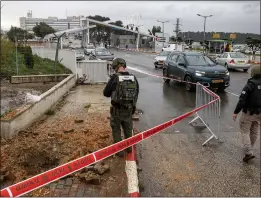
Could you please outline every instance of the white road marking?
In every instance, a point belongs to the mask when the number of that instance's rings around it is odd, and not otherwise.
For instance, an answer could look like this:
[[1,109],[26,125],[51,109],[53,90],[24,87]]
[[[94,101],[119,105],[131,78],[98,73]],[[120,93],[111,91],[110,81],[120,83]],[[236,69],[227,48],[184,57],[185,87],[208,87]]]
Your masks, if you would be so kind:
[[239,95],[228,91],[226,90],[224,91],[232,95],[239,97]]

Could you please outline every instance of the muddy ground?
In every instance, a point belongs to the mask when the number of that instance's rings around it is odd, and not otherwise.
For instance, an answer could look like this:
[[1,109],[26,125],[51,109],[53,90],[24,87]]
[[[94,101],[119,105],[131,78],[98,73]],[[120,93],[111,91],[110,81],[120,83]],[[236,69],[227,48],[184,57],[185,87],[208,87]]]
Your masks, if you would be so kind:
[[34,95],[38,95],[38,96],[50,89],[59,82],[38,83],[29,83],[15,84],[11,84],[8,80],[2,79],[1,82],[1,115],[5,114],[7,112],[15,109],[25,104],[25,99],[26,93],[30,93]]
[[[80,86],[71,91],[69,96],[59,102],[53,110],[54,115],[44,115],[40,120],[24,131],[19,132],[17,136],[10,140],[1,140],[1,175],[8,175],[2,184],[1,188],[5,187],[31,177],[72,160],[105,147],[112,143],[111,131],[108,118],[109,102],[103,98],[101,94],[104,85],[100,86]],[[112,157],[103,161],[109,168],[109,172],[101,175],[101,186],[99,196],[127,196],[126,192],[121,190],[126,188],[126,177],[124,173],[125,162],[123,158]],[[49,187],[43,187],[25,196],[55,196]],[[79,171],[75,174],[70,176],[79,181]],[[120,192],[113,190],[119,188]],[[117,183],[121,183],[120,187]]]

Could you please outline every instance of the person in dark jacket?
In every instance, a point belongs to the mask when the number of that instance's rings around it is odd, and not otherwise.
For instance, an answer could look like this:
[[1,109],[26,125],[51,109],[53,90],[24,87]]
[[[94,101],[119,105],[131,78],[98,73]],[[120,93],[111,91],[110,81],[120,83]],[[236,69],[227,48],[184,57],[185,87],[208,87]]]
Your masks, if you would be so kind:
[[[111,97],[110,118],[110,123],[112,130],[112,132],[114,143],[116,143],[122,140],[121,137],[121,126],[122,126],[125,138],[126,139],[132,136],[133,125],[132,120],[132,116],[134,113],[136,109],[136,103],[132,105],[132,103],[130,108],[125,106],[121,105],[114,101],[113,97],[115,93],[117,84],[118,76],[117,77],[118,74],[126,76],[132,75],[127,71],[126,70],[126,62],[124,59],[120,58],[115,58],[112,63],[112,67],[115,71],[116,73],[112,75],[105,88],[104,87],[103,95],[106,97]],[[136,99],[138,99],[139,89],[139,85],[137,80],[135,76],[134,77],[136,84],[136,91],[137,91],[136,95],[137,95]],[[119,156],[123,158],[124,154],[125,153],[121,152],[120,152],[116,154]],[[126,149],[127,152],[131,152],[132,148],[131,147]]]
[[250,159],[256,158],[253,154],[253,147],[256,141],[258,136],[258,132],[260,131],[261,109],[261,65],[257,65],[252,68],[251,73],[251,77],[243,89],[239,98],[239,100],[235,110],[234,111],[233,119],[236,120],[238,114],[242,109],[242,115],[240,119],[240,128],[244,150],[245,156],[242,160],[247,163]]

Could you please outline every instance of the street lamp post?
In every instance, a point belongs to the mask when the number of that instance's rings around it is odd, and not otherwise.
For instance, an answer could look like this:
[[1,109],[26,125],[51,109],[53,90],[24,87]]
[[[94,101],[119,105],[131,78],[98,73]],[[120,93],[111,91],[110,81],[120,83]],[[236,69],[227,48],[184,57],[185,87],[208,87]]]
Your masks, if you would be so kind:
[[140,38],[139,27],[144,26],[142,25],[138,25],[140,26],[136,26],[138,34],[137,37],[136,49],[138,50],[139,48],[139,42]]
[[199,14],[196,14],[199,16],[204,18],[204,34],[203,47],[203,53],[205,53],[205,35],[206,21],[207,17],[212,17],[213,15],[204,16]]
[[[163,24],[163,36],[165,39],[164,30],[164,24],[170,21],[162,21],[156,20],[159,22]],[[165,40],[163,40],[163,48],[164,46]]]

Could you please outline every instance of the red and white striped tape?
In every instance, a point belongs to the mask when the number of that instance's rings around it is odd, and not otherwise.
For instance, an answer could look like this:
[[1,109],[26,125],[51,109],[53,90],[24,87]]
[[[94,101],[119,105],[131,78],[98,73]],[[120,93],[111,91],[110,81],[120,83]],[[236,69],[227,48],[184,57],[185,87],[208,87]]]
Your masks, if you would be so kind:
[[[95,152],[67,163],[45,172],[10,186],[1,190],[1,197],[7,197],[20,196],[39,188],[44,186],[50,183],[82,169],[88,166],[104,159],[126,149],[131,146],[133,146],[150,137],[164,130],[182,120],[220,99],[218,97],[212,101],[206,104],[191,111],[171,120],[159,125],[140,133],[133,136],[120,142],[114,144],[99,150]],[[132,192],[136,194],[139,192]]]

